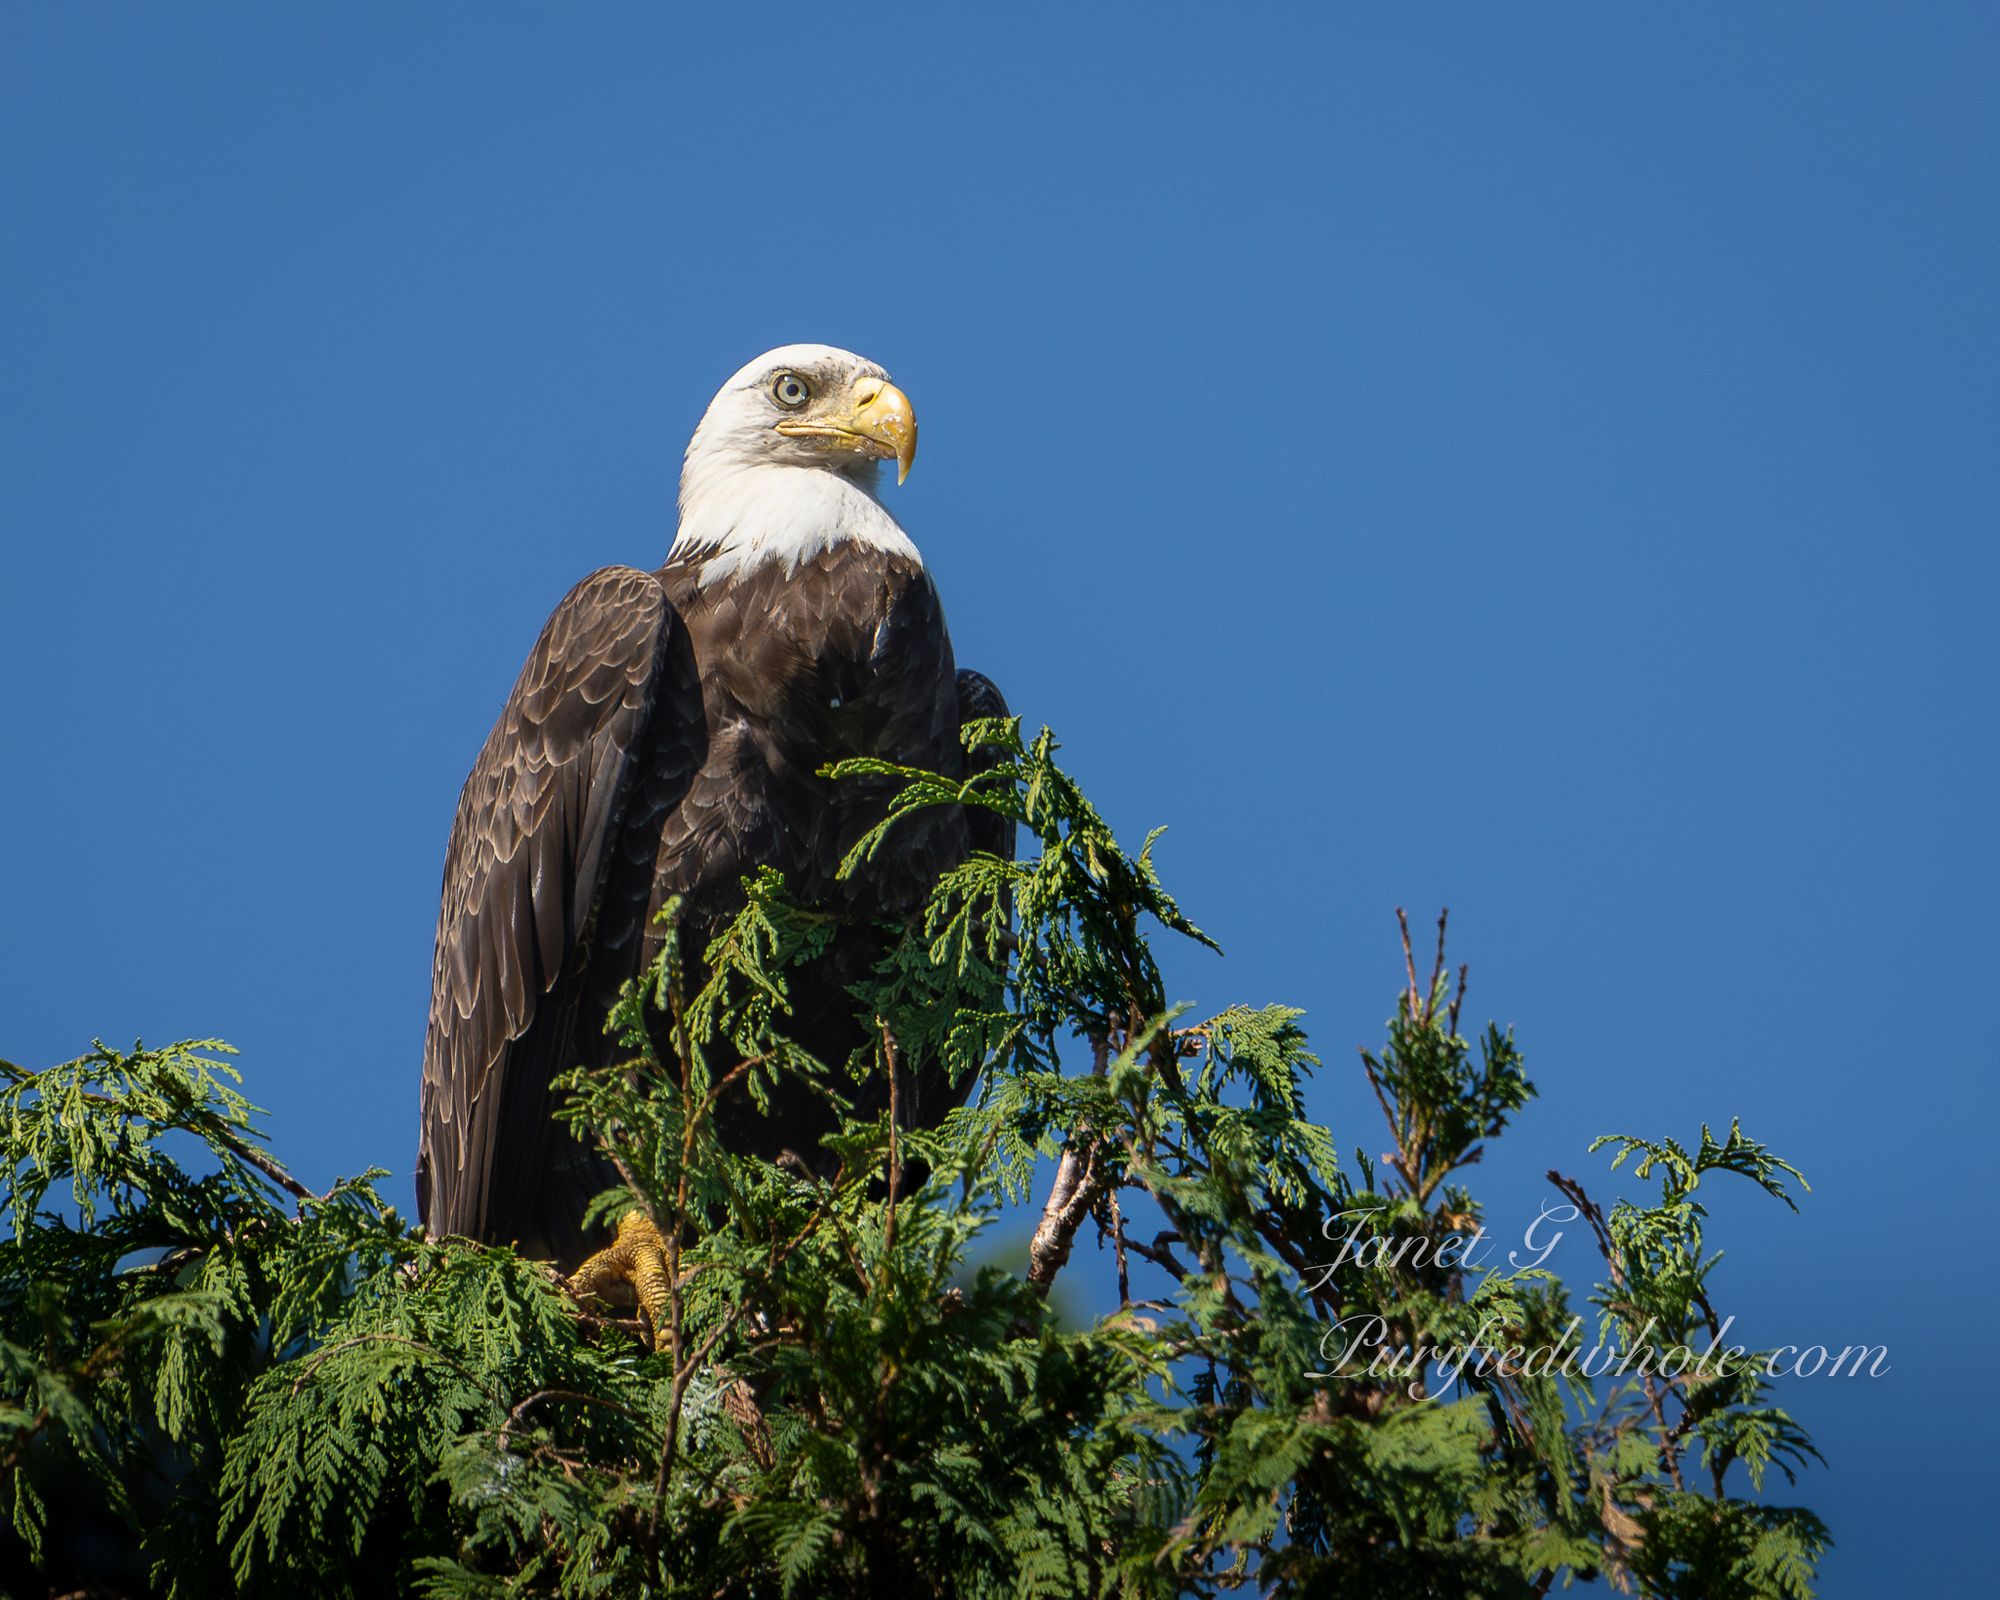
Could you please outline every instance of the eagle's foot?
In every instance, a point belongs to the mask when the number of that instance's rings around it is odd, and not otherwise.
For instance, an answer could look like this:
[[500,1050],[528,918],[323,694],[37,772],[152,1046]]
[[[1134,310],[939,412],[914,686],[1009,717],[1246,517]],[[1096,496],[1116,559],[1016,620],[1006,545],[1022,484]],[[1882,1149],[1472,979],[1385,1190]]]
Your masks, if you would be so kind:
[[581,1300],[604,1297],[604,1291],[616,1283],[629,1285],[646,1317],[654,1350],[663,1348],[668,1338],[670,1297],[666,1244],[655,1223],[641,1211],[633,1210],[620,1219],[614,1243],[584,1261],[565,1283],[570,1294]]

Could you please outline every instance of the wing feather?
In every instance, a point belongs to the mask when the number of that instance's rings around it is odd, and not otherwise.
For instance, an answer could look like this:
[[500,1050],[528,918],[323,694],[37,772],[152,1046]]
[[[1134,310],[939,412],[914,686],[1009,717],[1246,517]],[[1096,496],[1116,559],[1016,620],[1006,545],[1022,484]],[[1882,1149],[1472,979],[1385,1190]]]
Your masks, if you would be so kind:
[[558,1130],[551,1124],[549,1079],[570,1064],[592,926],[627,800],[656,709],[663,655],[679,624],[656,577],[632,568],[607,568],[583,580],[555,610],[532,652],[461,793],[446,856],[424,1064],[417,1183],[419,1211],[431,1233],[527,1239]]

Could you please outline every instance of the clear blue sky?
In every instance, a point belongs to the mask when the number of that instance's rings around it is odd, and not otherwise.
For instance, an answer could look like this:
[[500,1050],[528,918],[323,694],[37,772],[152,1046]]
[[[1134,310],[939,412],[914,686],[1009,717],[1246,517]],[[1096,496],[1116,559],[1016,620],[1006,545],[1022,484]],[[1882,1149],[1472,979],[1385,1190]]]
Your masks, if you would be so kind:
[[1594,1132],[1679,1133],[1738,1115],[1814,1180],[1803,1216],[1718,1195],[1725,1299],[1760,1342],[1889,1342],[1889,1379],[1785,1389],[1832,1459],[1800,1492],[1835,1523],[1828,1596],[1910,1594],[1913,1549],[1938,1593],[1971,1591],[1990,1522],[1986,1181],[1993,1125],[1996,423],[2000,26],[1986,7],[992,8],[983,19],[854,7],[385,6],[13,5],[0,9],[0,819],[5,835],[0,1051],[42,1065],[107,1040],[219,1033],[237,1041],[280,1150],[314,1182],[380,1162],[406,1205],[436,887],[455,791],[543,617],[583,572],[664,554],[680,448],[718,380],[771,344],[826,339],[881,359],[917,401],[924,455],[893,506],[934,564],[961,654],[1066,739],[1077,770],[1124,828],[1169,822],[1163,866],[1227,959],[1175,958],[1174,987],[1193,1000],[1303,1003],[1328,1062],[1319,1104],[1345,1146],[1381,1144],[1351,1050],[1377,1037],[1396,982],[1392,909],[1450,906],[1476,1013],[1516,1025],[1544,1094],[1481,1176],[1498,1227],[1532,1216],[1546,1166],[1592,1175]]

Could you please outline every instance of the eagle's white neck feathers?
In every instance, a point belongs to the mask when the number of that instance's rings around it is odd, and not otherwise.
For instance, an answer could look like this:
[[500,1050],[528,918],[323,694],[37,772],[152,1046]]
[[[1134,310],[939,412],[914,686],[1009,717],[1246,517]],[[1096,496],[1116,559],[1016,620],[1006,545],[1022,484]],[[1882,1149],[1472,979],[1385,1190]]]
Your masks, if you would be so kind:
[[745,366],[719,390],[689,442],[680,483],[680,523],[669,559],[700,559],[698,581],[703,585],[744,575],[770,561],[780,561],[788,571],[835,545],[851,541],[896,554],[921,566],[917,548],[877,497],[877,463],[854,455],[830,457],[803,447],[773,430],[768,384],[774,371],[799,370],[827,383],[884,374],[870,362],[828,346],[794,345],[772,351]]
[[864,482],[829,467],[697,456],[692,448],[682,478],[679,528],[671,555],[683,559],[707,551],[698,579],[703,584],[743,575],[769,561],[780,560],[788,571],[836,544],[852,540],[922,562],[914,544]]

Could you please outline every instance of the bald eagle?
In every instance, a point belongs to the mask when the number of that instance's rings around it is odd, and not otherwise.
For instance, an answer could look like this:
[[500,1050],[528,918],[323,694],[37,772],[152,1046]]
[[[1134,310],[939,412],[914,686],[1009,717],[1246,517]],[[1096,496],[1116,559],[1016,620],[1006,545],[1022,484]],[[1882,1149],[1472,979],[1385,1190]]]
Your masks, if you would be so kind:
[[[843,914],[831,948],[793,978],[793,1035],[823,1061],[841,1062],[863,1039],[847,989],[880,954],[876,919],[909,911],[972,848],[1011,854],[1011,829],[989,814],[944,808],[904,822],[860,874],[836,878],[842,857],[882,816],[889,796],[880,785],[829,782],[819,771],[830,760],[865,755],[962,775],[961,724],[1007,710],[989,680],[957,669],[938,594],[915,545],[878,499],[878,470],[890,460],[906,478],[918,439],[911,402],[880,367],[844,350],[811,344],[779,347],[744,366],[715,395],[685,451],[678,535],[657,572],[610,566],[579,582],[549,618],[463,787],[447,847],[422,1079],[417,1204],[428,1231],[502,1242],[573,1267],[585,1252],[585,1203],[616,1178],[552,1118],[555,1074],[612,1058],[604,1021],[620,987],[657,953],[656,914],[670,896],[682,896],[682,948],[694,955],[741,905],[744,874],[776,866],[799,899]],[[818,1100],[735,1121],[739,1141],[814,1153]],[[956,1098],[947,1082],[907,1085],[912,1114],[934,1122]]]

